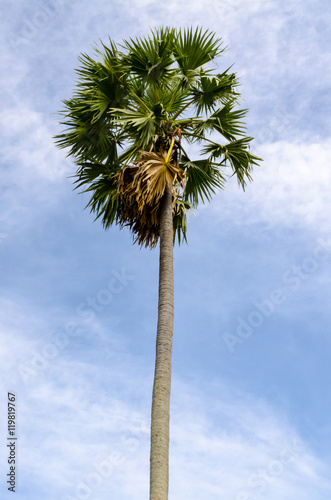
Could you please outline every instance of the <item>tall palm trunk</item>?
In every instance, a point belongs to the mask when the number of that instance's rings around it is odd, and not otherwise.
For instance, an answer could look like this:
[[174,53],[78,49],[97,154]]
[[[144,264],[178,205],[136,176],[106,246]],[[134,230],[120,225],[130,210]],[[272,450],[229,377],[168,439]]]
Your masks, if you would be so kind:
[[167,186],[161,203],[160,228],[160,253],[159,276],[159,293],[155,372],[154,379],[152,406],[151,431],[150,476],[150,500],[168,500],[169,431],[171,374],[172,343],[173,329],[174,303],[173,292],[173,233],[172,210],[172,198],[171,187]]

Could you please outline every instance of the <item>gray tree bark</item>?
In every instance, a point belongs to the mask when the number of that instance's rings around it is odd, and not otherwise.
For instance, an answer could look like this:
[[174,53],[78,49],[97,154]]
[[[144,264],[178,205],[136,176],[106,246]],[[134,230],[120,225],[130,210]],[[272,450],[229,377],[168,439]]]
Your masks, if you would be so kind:
[[173,233],[172,210],[172,200],[171,187],[167,186],[161,203],[160,226],[160,251],[159,274],[159,292],[155,371],[154,380],[152,404],[151,431],[150,470],[150,500],[168,500],[169,466],[169,430],[170,408],[171,374],[174,305],[173,278]]

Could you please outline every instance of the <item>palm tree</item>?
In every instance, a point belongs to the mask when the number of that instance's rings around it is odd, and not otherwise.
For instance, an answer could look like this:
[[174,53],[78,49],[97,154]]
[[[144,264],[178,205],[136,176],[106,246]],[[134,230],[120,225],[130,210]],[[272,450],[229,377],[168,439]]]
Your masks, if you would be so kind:
[[[177,236],[178,243],[186,239],[187,213],[201,202],[209,201],[217,190],[222,189],[227,178],[233,174],[244,189],[253,167],[260,159],[249,152],[250,137],[246,137],[242,119],[248,110],[235,110],[239,98],[237,77],[228,69],[220,73],[209,65],[225,51],[221,40],[212,32],[200,29],[175,29],[166,27],[153,30],[148,36],[129,40],[117,46],[112,40],[95,48],[96,58],[83,53],[79,59],[78,80],[74,96],[65,102],[64,119],[65,131],[56,137],[58,147],[68,148],[78,167],[74,176],[76,186],[91,195],[88,205],[106,229],[114,223],[130,228],[135,242],[153,249],[160,241],[159,293],[155,372],[152,402],[150,470],[150,500],[164,500],[168,498],[169,413],[174,304],[173,299],[173,245]],[[187,145],[194,151],[197,145],[203,145],[199,159],[192,160],[188,155]],[[222,136],[222,145],[217,141]]]

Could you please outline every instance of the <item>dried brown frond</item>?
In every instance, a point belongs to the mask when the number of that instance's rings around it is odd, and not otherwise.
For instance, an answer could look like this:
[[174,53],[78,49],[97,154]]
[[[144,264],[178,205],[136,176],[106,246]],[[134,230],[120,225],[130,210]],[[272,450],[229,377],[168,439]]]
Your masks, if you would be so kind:
[[168,160],[172,152],[170,148],[168,152],[158,153],[150,151],[141,151],[140,155],[134,165],[125,168],[117,174],[118,190],[118,194],[123,208],[118,221],[121,226],[129,226],[134,236],[134,241],[151,248],[155,247],[158,241],[159,235],[159,222],[160,202],[165,191],[166,185],[171,186],[174,199],[178,196],[179,189],[185,185],[185,172]]

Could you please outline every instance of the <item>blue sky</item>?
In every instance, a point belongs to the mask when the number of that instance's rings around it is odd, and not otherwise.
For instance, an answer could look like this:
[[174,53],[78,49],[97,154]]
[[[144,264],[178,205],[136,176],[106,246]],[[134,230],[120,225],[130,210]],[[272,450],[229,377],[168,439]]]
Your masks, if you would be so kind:
[[116,41],[148,33],[150,26],[202,26],[216,32],[230,48],[218,65],[225,69],[234,62],[248,114],[248,134],[255,137],[253,152],[265,159],[245,192],[240,191],[234,179],[206,206],[201,206],[188,221],[188,244],[175,249],[175,310],[170,461],[170,498],[198,500],[323,500],[331,496],[330,310],[331,255],[330,184],[330,34],[331,8],[326,1],[243,0],[198,2],[112,1],[63,0],[14,2],[1,0],[1,71],[0,80],[1,167],[0,256],[1,413],[0,482],[1,498],[12,498],[7,490],[6,401],[8,390],[17,394],[18,470],[16,500],[142,499],[148,497],[150,404],[153,378],[157,304],[158,253],[133,246],[129,232],[115,227],[106,232],[83,207],[89,199],[72,191],[70,176],[75,169],[63,151],[56,150],[52,137],[61,130],[57,122],[62,99],[71,97],[80,52],[92,53],[91,44],[109,37]]

